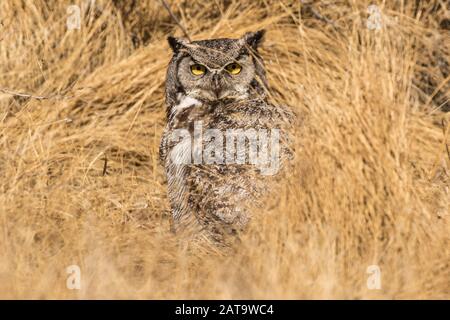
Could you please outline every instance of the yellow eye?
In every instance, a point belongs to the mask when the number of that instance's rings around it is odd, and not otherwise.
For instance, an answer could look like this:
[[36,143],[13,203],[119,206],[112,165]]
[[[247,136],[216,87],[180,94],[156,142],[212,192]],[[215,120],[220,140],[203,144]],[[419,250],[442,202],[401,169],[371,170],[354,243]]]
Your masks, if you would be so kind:
[[230,74],[235,75],[239,74],[241,72],[242,68],[238,63],[229,63],[225,68]]
[[195,64],[190,67],[192,74],[197,76],[202,75],[206,72],[206,70],[205,66],[199,64]]

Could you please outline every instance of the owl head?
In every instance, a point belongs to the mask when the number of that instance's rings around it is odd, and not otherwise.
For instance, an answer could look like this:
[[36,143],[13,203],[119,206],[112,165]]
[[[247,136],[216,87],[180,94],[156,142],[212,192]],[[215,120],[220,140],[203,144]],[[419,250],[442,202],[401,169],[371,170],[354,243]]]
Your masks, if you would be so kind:
[[169,102],[176,99],[176,95],[180,93],[199,100],[208,102],[227,99],[236,100],[247,99],[263,93],[266,86],[266,80],[264,68],[258,52],[258,47],[262,41],[265,31],[261,30],[256,32],[250,32],[238,39],[231,39],[225,38],[196,41],[191,42],[184,38],[169,37],[168,41],[173,51],[173,56],[168,69],[166,85],[166,97]]

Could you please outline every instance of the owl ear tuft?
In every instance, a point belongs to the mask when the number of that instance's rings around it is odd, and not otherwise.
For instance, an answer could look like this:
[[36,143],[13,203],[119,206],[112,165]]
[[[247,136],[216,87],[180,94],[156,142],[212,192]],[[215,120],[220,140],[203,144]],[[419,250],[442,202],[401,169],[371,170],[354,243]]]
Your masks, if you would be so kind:
[[243,39],[247,45],[251,47],[252,49],[257,50],[257,49],[262,42],[266,31],[264,29],[253,32],[247,32],[243,37]]
[[175,53],[179,51],[181,48],[186,46],[189,42],[187,39],[183,38],[177,38],[170,36],[167,39],[170,46]]

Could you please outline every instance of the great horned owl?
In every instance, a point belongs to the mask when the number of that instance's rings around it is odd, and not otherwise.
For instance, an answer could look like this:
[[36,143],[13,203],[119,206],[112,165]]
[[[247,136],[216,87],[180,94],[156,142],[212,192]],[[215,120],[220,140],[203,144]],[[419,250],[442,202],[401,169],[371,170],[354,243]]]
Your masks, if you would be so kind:
[[287,152],[284,130],[292,115],[287,109],[267,102],[267,82],[264,66],[258,50],[265,32],[261,31],[247,33],[239,39],[224,38],[189,42],[188,39],[169,37],[168,41],[173,51],[173,56],[168,67],[166,82],[167,125],[164,131],[160,148],[160,157],[164,164],[168,182],[168,192],[173,218],[174,231],[189,230],[216,243],[224,243],[229,235],[237,234],[250,220],[248,205],[256,205],[263,194],[267,192],[268,179],[278,172],[280,161]]

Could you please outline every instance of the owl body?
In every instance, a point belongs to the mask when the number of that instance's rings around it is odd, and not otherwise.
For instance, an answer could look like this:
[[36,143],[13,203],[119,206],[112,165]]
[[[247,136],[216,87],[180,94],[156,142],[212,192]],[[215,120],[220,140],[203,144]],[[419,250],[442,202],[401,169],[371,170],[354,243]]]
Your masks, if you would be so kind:
[[257,206],[263,194],[267,192],[267,183],[273,176],[268,169],[271,160],[279,161],[285,152],[284,136],[277,131],[284,127],[291,116],[288,110],[272,105],[267,101],[265,72],[257,48],[264,34],[261,32],[249,33],[240,39],[219,39],[191,42],[181,39],[168,38],[174,54],[168,68],[166,84],[167,122],[161,142],[160,155],[165,167],[168,184],[168,193],[173,219],[174,231],[187,231],[218,243],[223,243],[229,236],[237,233],[245,227],[250,219],[248,206]]

